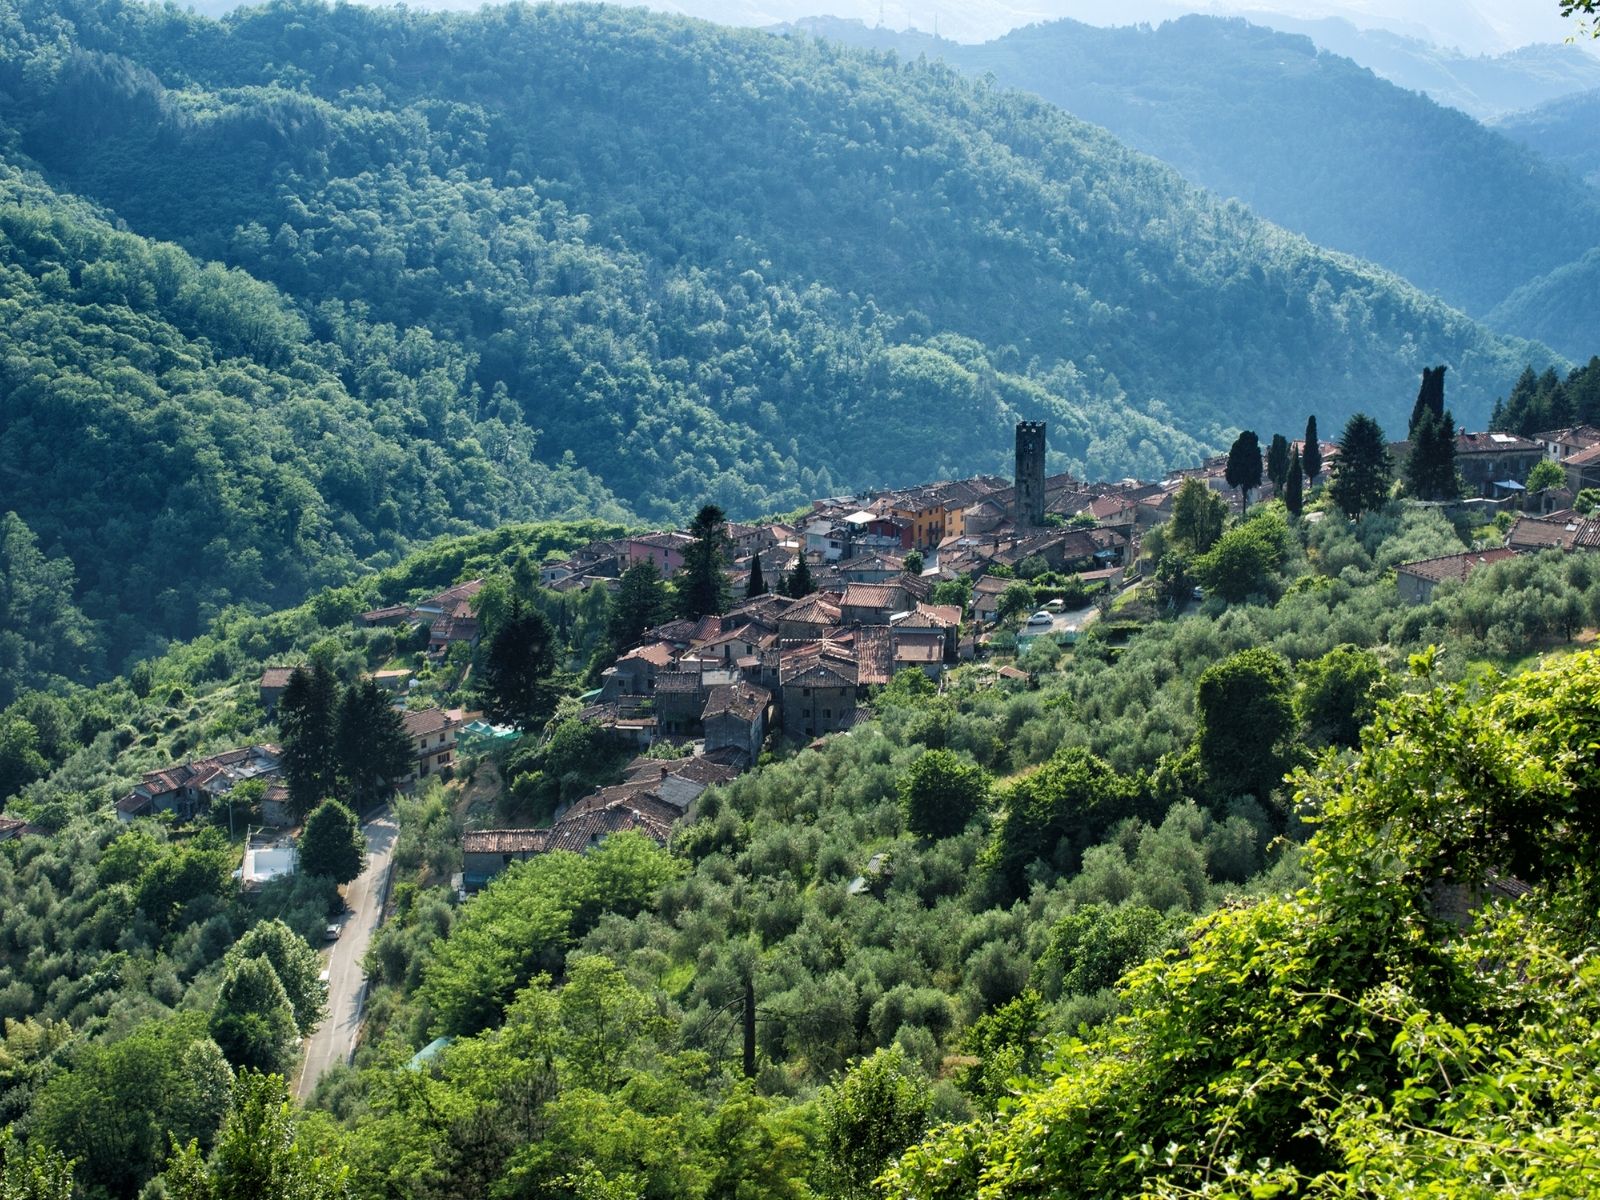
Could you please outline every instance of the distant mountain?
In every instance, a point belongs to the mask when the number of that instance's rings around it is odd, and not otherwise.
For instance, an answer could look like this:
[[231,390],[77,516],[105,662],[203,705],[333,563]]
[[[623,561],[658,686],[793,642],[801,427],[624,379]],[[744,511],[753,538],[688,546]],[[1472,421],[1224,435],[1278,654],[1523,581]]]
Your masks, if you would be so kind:
[[1596,339],[1596,298],[1600,296],[1600,247],[1583,257],[1517,289],[1489,314],[1487,319],[1498,326],[1513,326],[1531,331],[1548,345],[1560,348],[1570,357],[1579,359],[1600,349],[1600,340]]
[[[597,6],[497,7],[461,17],[308,2],[239,11],[224,21],[115,1],[93,6],[34,4],[0,32],[0,154],[101,206],[101,215],[62,197],[67,226],[18,260],[20,311],[58,313],[65,339],[40,332],[25,349],[47,421],[8,395],[0,410],[6,496],[52,558],[64,551],[98,594],[139,599],[127,638],[204,618],[232,596],[316,587],[319,560],[369,560],[430,531],[619,502],[650,522],[677,521],[708,499],[746,517],[847,488],[1007,468],[1014,420],[1049,420],[1054,466],[1095,475],[1154,475],[1223,445],[1239,425],[1294,431],[1314,409],[1331,430],[1358,407],[1401,425],[1423,363],[1448,362],[1458,418],[1480,424],[1526,363],[1551,364],[1548,350],[1499,337],[1393,275],[1275,228],[1040,100],[968,81],[944,65],[905,64],[831,46]],[[209,324],[184,307],[191,272],[207,281]],[[148,465],[155,478],[134,490],[116,472]],[[118,413],[128,433],[105,441],[100,413]],[[84,376],[68,404],[51,381]],[[19,447],[71,446],[66,460]],[[197,601],[193,578],[223,581]]]
[[1592,185],[1600,186],[1600,88],[1555,100],[1528,111],[1505,115],[1491,122],[1491,127],[1582,176]]
[[1440,103],[1483,119],[1540,105],[1558,98],[1600,86],[1600,57],[1579,45],[1542,41],[1491,54],[1474,54],[1383,29],[1359,28],[1344,18],[1299,19],[1275,13],[1249,13],[1250,19],[1267,27],[1310,37],[1320,48],[1347,57],[1400,87],[1427,94]]
[[[1179,168],[1188,178],[1224,196],[1237,196],[1260,214],[1316,241],[1378,262],[1472,313],[1486,313],[1518,287],[1581,257],[1600,240],[1600,194],[1462,114],[1383,81],[1343,57],[1317,52],[1311,41],[1235,20],[1189,17],[1157,27],[1101,29],[1066,20],[1022,29],[990,43],[971,47],[825,19],[803,23],[807,32],[904,54],[935,56],[999,84],[1027,89]],[[1500,325],[1511,332],[1531,336],[1526,328]],[[1590,333],[1600,346],[1600,323]]]

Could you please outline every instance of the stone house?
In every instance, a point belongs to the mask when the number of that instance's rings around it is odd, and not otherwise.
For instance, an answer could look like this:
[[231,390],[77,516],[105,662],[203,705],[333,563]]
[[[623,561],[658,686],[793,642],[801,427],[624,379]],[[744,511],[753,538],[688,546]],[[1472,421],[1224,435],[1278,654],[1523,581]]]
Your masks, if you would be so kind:
[[1496,548],[1440,557],[1403,564],[1396,567],[1396,581],[1398,594],[1407,604],[1421,604],[1430,601],[1437,585],[1447,579],[1464,580],[1473,572],[1492,563],[1514,557],[1516,552],[1508,547]]
[[768,709],[771,702],[770,692],[755,685],[742,681],[732,684],[710,688],[701,716],[706,752],[711,753],[724,749],[738,750],[744,754],[747,763],[754,766],[766,735]]

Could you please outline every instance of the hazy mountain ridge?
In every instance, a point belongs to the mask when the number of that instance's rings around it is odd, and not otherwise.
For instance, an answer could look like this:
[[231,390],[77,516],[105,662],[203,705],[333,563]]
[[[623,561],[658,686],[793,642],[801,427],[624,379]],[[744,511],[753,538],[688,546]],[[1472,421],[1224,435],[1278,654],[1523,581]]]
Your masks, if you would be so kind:
[[[1310,41],[1234,20],[1191,17],[1161,26],[1102,29],[1068,21],[1030,27],[981,46],[968,46],[823,20],[804,23],[806,32],[867,46],[938,57],[969,72],[1033,92],[1172,165],[1220,195],[1240,197],[1261,215],[1321,243],[1380,263],[1470,312],[1485,314],[1517,288],[1582,257],[1593,246],[1600,223],[1600,195],[1537,156],[1459,113],[1378,79],[1347,59],[1316,51]],[[1537,329],[1501,324],[1507,332],[1537,337]],[[1585,348],[1569,339],[1562,349],[1580,355]]]
[[1600,186],[1600,87],[1579,94],[1566,96],[1525,111],[1505,115],[1490,122],[1493,129],[1569,169],[1593,186]]

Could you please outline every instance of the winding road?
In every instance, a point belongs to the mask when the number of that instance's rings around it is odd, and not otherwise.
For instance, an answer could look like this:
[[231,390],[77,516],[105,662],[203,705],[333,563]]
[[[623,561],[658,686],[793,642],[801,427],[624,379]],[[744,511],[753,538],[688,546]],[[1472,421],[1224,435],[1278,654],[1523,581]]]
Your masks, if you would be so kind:
[[368,854],[366,869],[346,890],[346,903],[353,913],[344,920],[340,938],[332,944],[326,963],[328,972],[328,1015],[306,1043],[304,1058],[293,1091],[303,1103],[311,1094],[322,1075],[336,1063],[348,1063],[353,1056],[362,1021],[365,998],[364,958],[372,937],[381,920],[397,827],[393,814],[386,811],[362,827]]

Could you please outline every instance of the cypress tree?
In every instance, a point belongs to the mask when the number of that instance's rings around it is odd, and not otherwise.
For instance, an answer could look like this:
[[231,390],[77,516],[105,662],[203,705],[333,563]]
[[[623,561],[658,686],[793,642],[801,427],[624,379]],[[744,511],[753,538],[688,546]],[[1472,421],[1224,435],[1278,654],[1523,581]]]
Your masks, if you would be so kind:
[[1287,478],[1289,463],[1289,444],[1283,434],[1274,434],[1267,455],[1267,474],[1274,486],[1276,494],[1281,495]]
[[388,799],[397,782],[408,775],[414,760],[412,741],[404,730],[402,714],[392,706],[388,694],[372,680],[365,680],[346,689],[339,705],[335,740],[342,793],[352,809],[359,813]]
[[1298,517],[1303,509],[1302,461],[1298,451],[1293,451],[1283,492],[1285,506],[1292,516]]
[[1246,430],[1240,433],[1230,448],[1225,474],[1226,483],[1240,490],[1243,510],[1248,508],[1250,490],[1259,486],[1262,478],[1262,459],[1258,436],[1254,431]]
[[1436,422],[1442,421],[1444,416],[1444,378],[1446,367],[1442,365],[1435,368],[1424,368],[1422,381],[1408,427],[1408,438],[1414,438],[1416,429],[1426,414],[1431,413]]
[[1448,499],[1458,494],[1455,467],[1455,428],[1452,414],[1447,412],[1437,418],[1430,408],[1422,412],[1413,434],[1405,468],[1407,486],[1412,496],[1425,500]]
[[646,630],[662,622],[668,614],[670,607],[666,590],[657,567],[651,559],[642,559],[623,573],[608,619],[607,636],[613,658],[640,643]]
[[1314,487],[1323,465],[1316,419],[1315,415],[1310,415],[1307,420],[1302,459],[1302,466],[1308,483]]
[[766,594],[768,590],[764,580],[761,558],[759,552],[753,555],[750,574],[745,593],[746,599],[752,599]]
[[813,587],[813,581],[805,555],[802,551],[789,575],[785,589],[786,595],[794,599],[799,599],[811,594]]
[[493,636],[479,679],[480,695],[490,720],[508,722],[524,732],[543,723],[554,707],[554,698],[547,681],[555,669],[553,632],[545,616],[537,608],[525,608],[519,599],[514,599],[510,615]]

